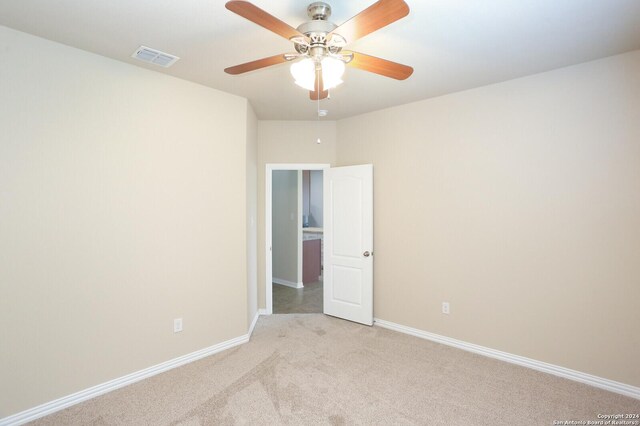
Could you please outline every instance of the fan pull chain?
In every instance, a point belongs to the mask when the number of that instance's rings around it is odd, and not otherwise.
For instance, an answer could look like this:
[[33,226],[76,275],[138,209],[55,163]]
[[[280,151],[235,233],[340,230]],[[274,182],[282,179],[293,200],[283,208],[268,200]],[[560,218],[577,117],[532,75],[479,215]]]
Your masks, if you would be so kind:
[[[319,79],[319,75],[318,75],[316,79],[317,83],[317,94],[318,92],[317,101],[317,131],[318,137],[316,141],[317,144],[321,144],[321,140],[319,136],[320,134],[320,90]],[[319,74],[319,70],[317,73]]]

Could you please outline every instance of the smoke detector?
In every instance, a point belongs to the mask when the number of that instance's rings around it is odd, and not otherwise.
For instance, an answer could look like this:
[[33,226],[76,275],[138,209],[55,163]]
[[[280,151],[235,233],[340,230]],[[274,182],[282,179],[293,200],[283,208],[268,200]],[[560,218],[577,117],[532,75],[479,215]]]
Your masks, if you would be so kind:
[[156,65],[167,68],[174,64],[177,60],[181,59],[179,57],[154,49],[145,46],[141,46],[130,56],[139,60]]

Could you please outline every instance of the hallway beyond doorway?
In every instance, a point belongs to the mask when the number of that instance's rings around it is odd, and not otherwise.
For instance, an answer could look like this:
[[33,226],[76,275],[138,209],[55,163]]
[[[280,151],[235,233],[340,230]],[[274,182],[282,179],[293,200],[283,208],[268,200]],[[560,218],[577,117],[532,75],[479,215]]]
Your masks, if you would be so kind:
[[272,284],[273,292],[273,313],[278,314],[301,313],[323,313],[323,284],[321,280],[316,282],[305,284],[303,288],[298,289],[276,284]]

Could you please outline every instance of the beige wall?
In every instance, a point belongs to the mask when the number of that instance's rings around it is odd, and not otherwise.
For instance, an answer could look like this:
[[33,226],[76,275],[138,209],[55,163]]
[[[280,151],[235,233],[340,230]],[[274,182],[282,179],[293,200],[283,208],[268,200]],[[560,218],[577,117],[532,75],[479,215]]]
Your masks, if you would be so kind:
[[310,194],[309,201],[309,226],[323,228],[323,171],[319,170],[314,170],[309,172],[309,190]]
[[257,290],[257,127],[258,123],[257,118],[250,104],[247,102],[247,123],[246,136],[247,140],[246,157],[246,189],[247,223],[246,222],[247,233],[247,321],[250,326],[258,310]]
[[[640,51],[335,122],[257,121],[247,100],[0,27],[0,244],[0,376],[1,417],[246,333],[256,306],[265,307],[264,252],[264,176],[267,163],[375,164],[375,316],[383,319],[640,386],[640,366],[634,356],[640,341],[640,125]],[[174,335],[171,320],[182,316],[185,330]],[[451,315],[440,314],[440,302],[451,302]]]
[[[319,123],[315,121],[258,121],[258,299],[260,308],[266,308],[265,295],[265,183],[266,164],[275,163],[319,163],[334,164],[336,155],[336,121],[323,121]],[[319,134],[322,144],[315,144]]]
[[303,215],[308,217],[308,227],[323,227],[323,170],[306,170],[301,172],[303,176],[302,185],[302,193]]
[[[0,274],[0,418],[86,388],[241,335],[247,332],[246,187],[247,103],[245,99],[0,27]],[[184,319],[184,332],[173,334],[173,318]]]
[[[630,384],[640,386],[640,364],[636,350],[640,345],[640,63],[640,50],[627,54],[342,120],[338,124],[338,165],[374,163],[375,237],[374,307],[375,317]],[[451,302],[451,315],[441,315],[441,301]]]
[[297,285],[299,281],[298,256],[299,231],[298,208],[298,171],[294,170],[273,170],[272,183],[272,269],[273,278],[285,281]]

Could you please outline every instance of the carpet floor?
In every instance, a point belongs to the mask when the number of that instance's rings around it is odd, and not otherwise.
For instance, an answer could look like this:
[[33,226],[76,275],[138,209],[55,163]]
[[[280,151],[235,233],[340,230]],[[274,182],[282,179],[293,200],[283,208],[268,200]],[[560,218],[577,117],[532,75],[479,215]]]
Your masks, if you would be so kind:
[[304,284],[304,287],[300,289],[293,288],[277,284],[272,284],[273,304],[273,312],[277,314],[302,313],[323,313],[323,281],[316,281],[318,282]]
[[258,322],[250,342],[90,400],[36,421],[36,425],[232,425],[236,424],[275,425],[280,424],[307,425],[553,425],[556,420],[596,421],[598,414],[640,413],[640,401],[546,374],[377,327],[368,327],[318,314],[262,316]]

